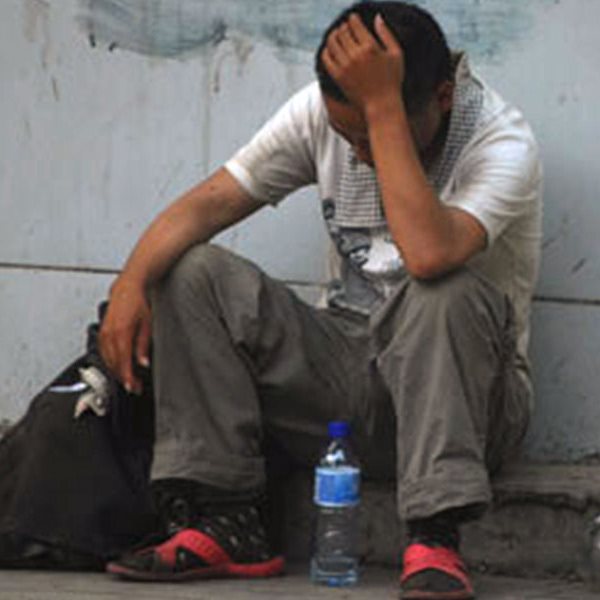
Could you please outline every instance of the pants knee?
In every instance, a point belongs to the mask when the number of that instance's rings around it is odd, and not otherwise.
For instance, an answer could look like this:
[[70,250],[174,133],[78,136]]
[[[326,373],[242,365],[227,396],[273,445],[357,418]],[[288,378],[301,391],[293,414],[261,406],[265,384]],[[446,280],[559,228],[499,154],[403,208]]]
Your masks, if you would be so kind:
[[437,279],[428,281],[414,280],[410,282],[407,294],[407,300],[415,305],[419,311],[425,311],[432,314],[451,316],[456,315],[462,318],[471,316],[473,317],[482,312],[498,314],[505,312],[506,302],[503,294],[488,282],[468,269],[462,268]]
[[172,269],[171,276],[176,279],[182,279],[188,281],[192,281],[197,278],[205,276],[211,278],[215,277],[224,270],[226,264],[232,257],[231,253],[223,248],[210,244],[198,244],[185,252]]
[[220,273],[222,274],[231,255],[227,250],[210,244],[198,244],[185,252],[157,286],[153,297],[156,302],[161,298],[181,298],[191,295],[197,298],[205,291],[209,290]]

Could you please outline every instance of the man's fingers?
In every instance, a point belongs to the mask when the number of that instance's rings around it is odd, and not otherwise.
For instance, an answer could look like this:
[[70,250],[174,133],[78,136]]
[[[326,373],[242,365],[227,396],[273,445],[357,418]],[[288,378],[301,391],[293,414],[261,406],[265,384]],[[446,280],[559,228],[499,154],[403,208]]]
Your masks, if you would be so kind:
[[370,43],[376,41],[371,33],[364,24],[360,16],[355,13],[352,13],[349,18],[347,22],[349,28],[354,38],[358,43],[363,44]]
[[338,37],[345,51],[350,54],[359,48],[360,42],[354,34],[350,25],[348,22],[346,22],[338,28]]
[[133,372],[133,332],[128,330],[119,334],[115,342],[117,352],[116,352],[118,364],[117,369],[118,378],[129,393],[134,393],[139,387],[139,383]]
[[99,340],[100,354],[102,359],[110,371],[114,374],[116,374],[116,368],[117,364],[115,348],[111,340],[102,327],[100,333]]
[[386,50],[396,52],[398,53],[402,50],[398,42],[390,30],[387,26],[381,14],[378,14],[375,19],[374,23],[376,32],[378,36],[384,45]]
[[101,337],[101,343],[100,352],[103,360],[110,371],[125,388],[129,392],[139,393],[141,385],[138,379],[136,378],[130,365],[131,361],[131,354],[128,359],[122,358],[123,348],[115,337],[109,334],[106,334]]
[[326,48],[329,52],[331,58],[336,64],[343,67],[348,64],[348,54],[340,40],[339,31],[335,30],[329,35]]
[[336,81],[339,74],[339,68],[331,52],[327,46],[322,53],[322,57],[323,63],[327,71],[332,78]]
[[136,341],[136,359],[138,364],[145,368],[150,367],[150,363],[149,352],[151,336],[151,321],[145,319],[141,322]]

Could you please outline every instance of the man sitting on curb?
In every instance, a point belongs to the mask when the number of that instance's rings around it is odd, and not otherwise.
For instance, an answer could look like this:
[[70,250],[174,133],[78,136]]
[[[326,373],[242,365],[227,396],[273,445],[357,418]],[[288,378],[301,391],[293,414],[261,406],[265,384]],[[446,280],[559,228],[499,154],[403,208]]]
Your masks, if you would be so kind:
[[[269,547],[260,510],[265,488],[264,437],[273,436],[296,460],[313,466],[327,437],[327,422],[339,419],[351,421],[354,443],[367,477],[394,473],[398,483],[397,506],[408,532],[401,579],[403,598],[472,599],[473,589],[459,554],[459,524],[481,515],[491,500],[489,476],[517,447],[525,432],[533,401],[527,354],[530,302],[538,268],[541,232],[541,172],[535,140],[523,116],[472,73],[465,54],[451,55],[440,27],[426,11],[403,2],[361,2],[344,11],[325,33],[316,56],[317,81],[301,90],[221,169],[168,207],[145,232],[111,290],[109,310],[101,332],[102,357],[128,390],[140,391],[134,363],[148,367],[151,336],[156,400],[156,438],[152,483],[165,524],[165,541],[109,564],[108,571],[135,580],[173,580],[226,574],[252,577],[279,574],[284,562]],[[326,309],[308,306],[250,262],[207,243],[218,232],[304,186],[316,183],[335,258]]]

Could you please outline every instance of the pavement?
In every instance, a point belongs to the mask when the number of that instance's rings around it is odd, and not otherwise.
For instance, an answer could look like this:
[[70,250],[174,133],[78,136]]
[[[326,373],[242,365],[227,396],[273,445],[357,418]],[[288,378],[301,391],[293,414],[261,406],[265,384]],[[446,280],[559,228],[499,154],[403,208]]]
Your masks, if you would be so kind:
[[[313,585],[308,579],[305,567],[292,566],[290,573],[283,577],[261,580],[217,580],[178,584],[143,584],[123,582],[99,573],[66,573],[30,571],[0,571],[0,600],[151,600],[155,599],[182,600],[257,600],[261,599],[294,600],[361,600],[398,599],[397,575],[394,571],[368,567],[357,587],[335,589]],[[541,581],[482,576],[475,579],[478,600],[599,600],[600,593],[592,593],[586,584],[557,581]]]

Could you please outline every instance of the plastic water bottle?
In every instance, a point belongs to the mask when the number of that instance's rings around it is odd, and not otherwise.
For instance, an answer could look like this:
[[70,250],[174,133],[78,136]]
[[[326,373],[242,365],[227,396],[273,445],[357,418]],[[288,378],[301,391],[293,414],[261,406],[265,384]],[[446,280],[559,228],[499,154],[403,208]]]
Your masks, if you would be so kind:
[[360,469],[358,463],[351,450],[348,440],[350,432],[348,422],[330,422],[329,427],[330,442],[315,470],[314,501],[317,507],[316,525],[310,571],[312,582],[333,586],[345,586],[357,584],[358,579],[359,558],[358,549],[358,509],[360,494]]

